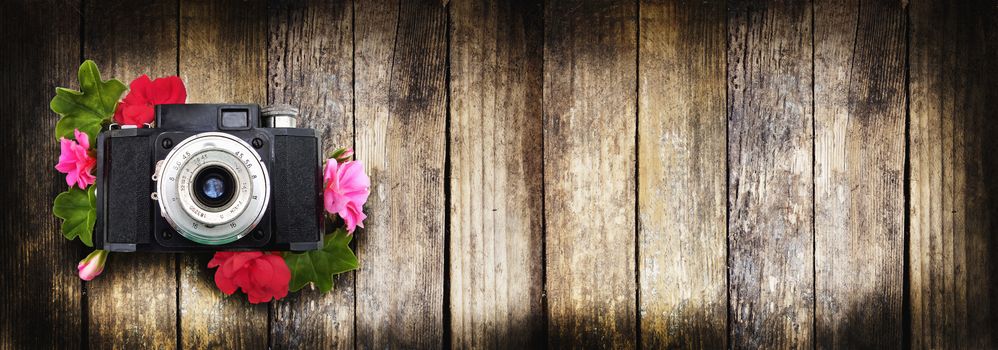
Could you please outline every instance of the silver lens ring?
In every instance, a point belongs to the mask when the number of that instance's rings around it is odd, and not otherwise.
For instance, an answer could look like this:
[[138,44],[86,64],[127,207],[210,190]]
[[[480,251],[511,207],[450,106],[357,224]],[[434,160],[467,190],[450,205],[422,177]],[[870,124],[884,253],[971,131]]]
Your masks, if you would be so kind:
[[[176,186],[181,206],[188,216],[206,225],[214,226],[228,223],[239,217],[248,206],[252,185],[250,179],[251,175],[246,167],[241,165],[240,160],[230,153],[221,150],[211,149],[199,153],[190,158],[179,171],[179,178]],[[234,175],[236,193],[232,199],[225,205],[218,208],[211,208],[200,202],[195,194],[196,186],[195,178],[205,169],[212,167],[219,167]]]
[[[157,186],[158,200],[163,216],[181,235],[195,242],[211,245],[225,244],[238,240],[253,230],[263,217],[269,202],[270,189],[269,174],[259,155],[245,141],[226,133],[208,132],[195,135],[176,145],[166,157],[159,168]],[[195,179],[201,171],[210,167],[219,167],[233,176],[235,192],[229,202],[219,208],[210,208],[199,202],[194,193]]]

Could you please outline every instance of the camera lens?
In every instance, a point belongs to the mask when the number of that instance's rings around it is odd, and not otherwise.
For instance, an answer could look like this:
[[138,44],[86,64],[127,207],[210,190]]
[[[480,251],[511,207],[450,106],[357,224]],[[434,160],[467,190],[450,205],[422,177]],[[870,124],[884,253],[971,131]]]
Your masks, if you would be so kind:
[[[267,214],[271,185],[267,167],[257,150],[245,140],[227,133],[205,132],[187,138],[175,144],[157,169],[156,191],[162,216],[181,236],[196,243],[208,245],[219,245],[234,242],[251,233]],[[257,136],[266,144],[271,144],[267,138]]]
[[207,178],[202,189],[204,194],[208,197],[212,199],[217,199],[221,197],[225,192],[224,183],[219,176],[212,176]]
[[215,209],[225,207],[233,197],[236,186],[234,177],[227,169],[217,166],[208,166],[200,171],[195,177],[195,181],[192,184],[195,196],[199,203],[208,208]]

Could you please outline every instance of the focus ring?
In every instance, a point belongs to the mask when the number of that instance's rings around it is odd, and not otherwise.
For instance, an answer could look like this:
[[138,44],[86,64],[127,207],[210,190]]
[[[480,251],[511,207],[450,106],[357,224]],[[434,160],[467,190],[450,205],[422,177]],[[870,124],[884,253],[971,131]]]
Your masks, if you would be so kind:
[[[175,146],[163,161],[159,171],[157,185],[158,201],[162,215],[170,225],[186,238],[198,243],[216,245],[233,242],[251,232],[262,219],[269,202],[270,190],[269,172],[259,155],[244,141],[230,134],[215,132],[208,132],[191,136]],[[233,175],[237,187],[230,189],[236,191],[229,202],[216,208],[199,202],[195,193],[196,178],[200,172],[209,167],[221,167]]]

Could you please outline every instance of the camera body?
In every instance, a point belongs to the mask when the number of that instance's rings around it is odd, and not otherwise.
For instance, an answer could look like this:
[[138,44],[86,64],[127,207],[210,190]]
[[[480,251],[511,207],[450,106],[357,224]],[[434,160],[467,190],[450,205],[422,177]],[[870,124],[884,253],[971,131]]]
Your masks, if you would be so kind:
[[295,109],[279,106],[265,108],[262,116],[260,106],[236,104],[179,104],[155,106],[155,128],[113,128],[100,134],[97,141],[97,203],[94,242],[96,248],[113,251],[188,252],[193,251],[248,250],[280,250],[305,251],[321,248],[324,221],[322,195],[320,141],[314,129],[294,127]]

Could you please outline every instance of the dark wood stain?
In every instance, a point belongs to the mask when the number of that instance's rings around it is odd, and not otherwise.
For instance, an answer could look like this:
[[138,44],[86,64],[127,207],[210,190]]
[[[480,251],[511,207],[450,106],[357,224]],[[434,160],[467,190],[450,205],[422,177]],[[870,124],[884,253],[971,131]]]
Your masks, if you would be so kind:
[[451,347],[456,349],[495,348],[520,349],[544,346],[543,267],[542,159],[542,127],[543,9],[539,4],[512,4],[477,0],[450,3],[450,140],[450,243],[449,299]]
[[812,122],[811,9],[808,2],[779,2],[747,1],[729,6],[728,39],[728,218],[730,321],[731,346],[742,348],[803,348],[813,346],[813,235]]
[[357,234],[357,253],[362,265],[356,274],[356,328],[358,348],[438,348],[443,346],[444,311],[444,256],[445,238],[444,205],[445,127],[447,112],[447,8],[438,3],[429,1],[360,1],[355,4],[355,60],[356,142],[358,159],[363,161],[373,184],[366,208],[365,229]]
[[[5,122],[0,141],[5,154],[0,197],[7,199],[0,230],[8,240],[0,248],[1,348],[563,348],[993,348],[998,346],[998,180],[998,88],[998,5],[993,1],[788,1],[454,1],[174,0],[163,2],[20,0],[2,2],[0,110]],[[226,297],[216,289],[206,255],[112,255],[105,274],[83,284],[72,267],[90,250],[62,238],[50,202],[66,185],[54,168],[59,148],[51,133],[58,117],[47,108],[55,86],[76,87],[76,70],[83,57],[96,59],[104,74],[128,82],[139,74],[183,76],[193,102],[292,103],[304,110],[300,122],[321,132],[327,154],[338,145],[355,146],[375,184],[366,210],[369,218],[354,240],[362,269],[339,277],[330,295],[307,289],[271,305],[250,305],[242,294]]]
[[726,207],[726,141],[725,60],[726,56],[725,1],[698,2],[669,0],[661,1],[653,0],[640,2],[638,160],[639,262],[641,347],[651,349],[666,348],[717,349],[726,347],[727,334]]
[[906,22],[905,10],[900,2],[880,1],[819,1],[814,2],[815,32],[814,72],[815,124],[815,281],[816,285],[815,328],[818,348],[900,348],[902,344],[904,229],[904,166],[906,96],[905,92]]
[[911,344],[913,348],[995,348],[998,344],[998,276],[996,266],[998,240],[996,236],[998,205],[995,131],[998,131],[998,115],[995,108],[998,53],[996,38],[998,8],[993,1],[948,2],[912,1],[909,5],[911,22],[910,39],[910,172],[910,256]]
[[0,54],[3,63],[0,85],[3,91],[0,102],[3,125],[0,140],[4,154],[1,191],[4,202],[0,227],[5,240],[0,246],[0,268],[4,272],[0,282],[0,297],[2,301],[0,312],[0,349],[46,348],[74,349],[83,346],[84,330],[82,283],[76,275],[76,263],[88,254],[79,241],[69,242],[62,236],[60,229],[61,222],[51,214],[52,201],[57,194],[67,189],[64,175],[53,169],[59,158],[59,144],[52,133],[58,116],[48,109],[56,86],[78,87],[77,70],[80,63],[80,17],[77,11],[50,11],[51,8],[80,9],[80,1],[35,1],[30,3],[5,1],[0,6],[4,18],[0,23],[0,35],[4,41]]
[[600,1],[581,3],[553,1],[545,3],[544,92],[544,172],[546,239],[546,278],[547,284],[549,345],[554,347],[635,348],[637,335],[635,245],[635,181],[637,4]]

